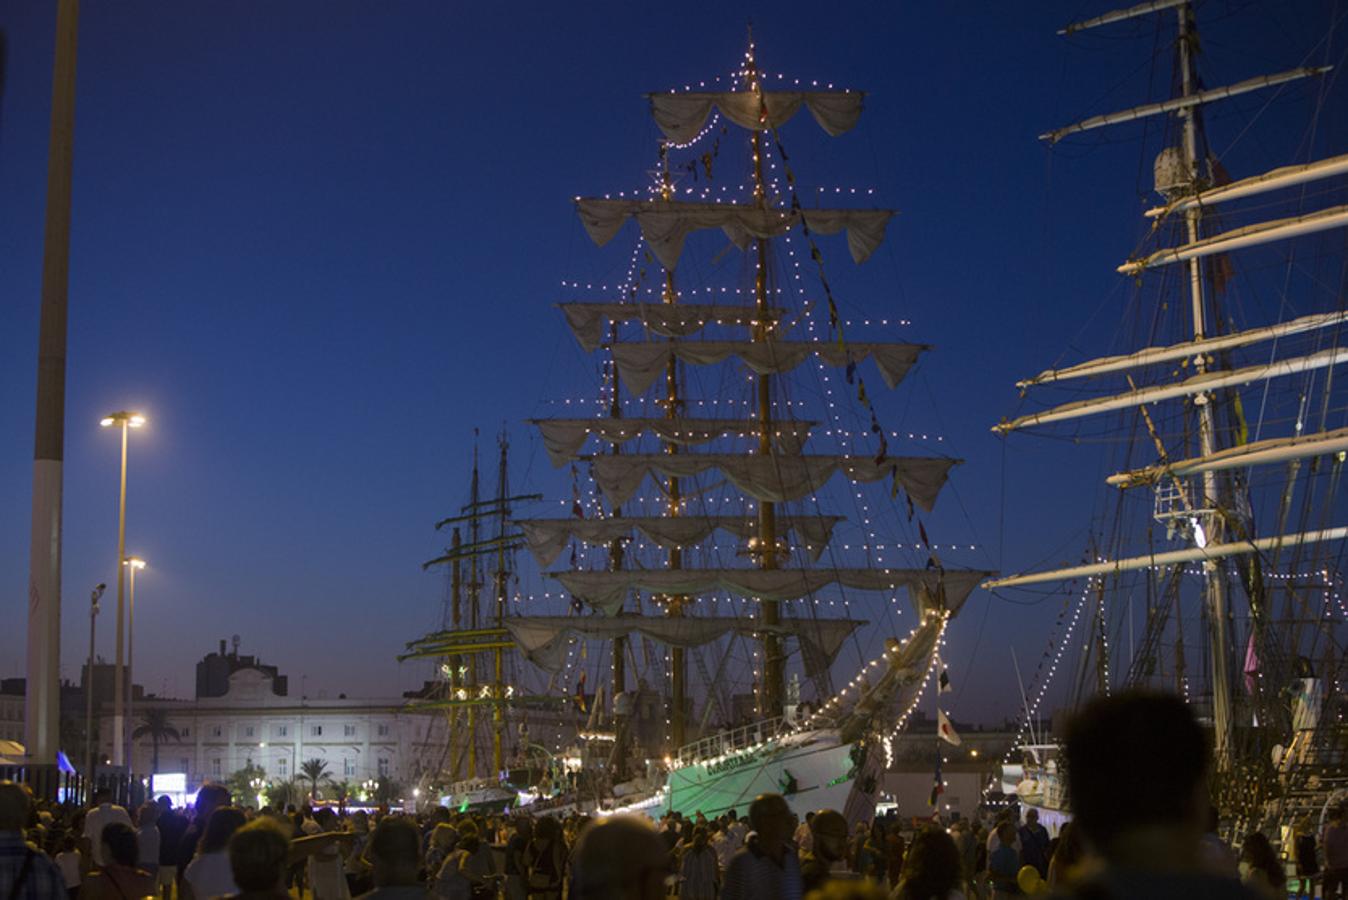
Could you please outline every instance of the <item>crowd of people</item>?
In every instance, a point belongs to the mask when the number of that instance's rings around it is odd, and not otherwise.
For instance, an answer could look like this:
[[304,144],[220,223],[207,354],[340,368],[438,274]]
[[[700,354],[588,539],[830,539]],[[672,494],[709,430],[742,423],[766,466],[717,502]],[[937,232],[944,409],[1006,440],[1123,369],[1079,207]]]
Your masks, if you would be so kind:
[[[760,794],[739,817],[734,809],[717,816],[667,814],[658,821],[631,815],[553,817],[455,812],[440,806],[415,816],[389,810],[255,809],[233,806],[227,787],[204,785],[192,810],[176,810],[165,796],[129,813],[101,792],[87,810],[35,804],[24,786],[0,781],[0,900],[207,900],[214,897],[403,900],[663,900],[674,895],[684,900],[988,900],[1041,893],[1080,898],[1286,898],[1288,869],[1265,834],[1254,832],[1236,853],[1217,837],[1206,795],[1208,752],[1203,733],[1182,700],[1158,694],[1132,693],[1096,701],[1075,718],[1064,746],[1074,819],[1053,837],[1030,809],[1022,820],[1010,808],[994,819],[908,829],[893,815],[850,826],[838,810],[818,810],[799,821],[782,795]],[[1348,829],[1337,809],[1320,835],[1300,821],[1286,851],[1294,863],[1300,895],[1342,898],[1348,871]]]

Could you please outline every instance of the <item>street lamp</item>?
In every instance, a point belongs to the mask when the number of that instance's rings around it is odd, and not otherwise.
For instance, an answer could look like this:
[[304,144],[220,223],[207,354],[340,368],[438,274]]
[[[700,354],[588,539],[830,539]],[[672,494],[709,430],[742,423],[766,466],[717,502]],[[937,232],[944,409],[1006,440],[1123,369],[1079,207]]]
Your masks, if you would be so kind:
[[89,787],[88,796],[92,798],[92,790],[94,783],[93,695],[95,652],[95,635],[96,617],[99,611],[99,602],[106,589],[106,583],[98,583],[91,593],[89,654],[83,687],[86,697],[86,737],[85,758],[86,762],[85,777]]
[[123,664],[124,576],[122,563],[125,559],[125,532],[128,429],[142,427],[146,421],[142,415],[126,411],[118,411],[104,417],[100,422],[101,427],[121,427],[121,456],[119,497],[117,606],[115,667],[114,671],[113,760],[116,765],[122,765],[125,745],[125,715],[124,708],[125,686]]
[[134,732],[133,704],[134,698],[133,661],[134,627],[134,611],[136,572],[146,567],[145,560],[132,557],[124,559],[123,564],[129,571],[129,597],[127,627],[127,655],[126,664],[127,674],[126,683],[127,695],[126,699],[127,739],[126,763],[129,769],[133,764],[133,743],[132,736]]

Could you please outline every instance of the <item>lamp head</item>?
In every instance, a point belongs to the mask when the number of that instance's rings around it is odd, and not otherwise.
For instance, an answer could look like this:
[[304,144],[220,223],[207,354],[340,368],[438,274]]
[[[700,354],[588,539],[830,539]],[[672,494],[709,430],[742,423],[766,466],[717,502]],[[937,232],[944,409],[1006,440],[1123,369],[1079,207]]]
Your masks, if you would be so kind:
[[146,424],[146,418],[141,414],[123,410],[111,413],[100,420],[100,427],[110,427],[116,425],[128,426],[135,428],[141,427]]
[[126,565],[132,569],[142,569],[146,567],[146,562],[140,558],[131,557],[124,560],[124,565]]

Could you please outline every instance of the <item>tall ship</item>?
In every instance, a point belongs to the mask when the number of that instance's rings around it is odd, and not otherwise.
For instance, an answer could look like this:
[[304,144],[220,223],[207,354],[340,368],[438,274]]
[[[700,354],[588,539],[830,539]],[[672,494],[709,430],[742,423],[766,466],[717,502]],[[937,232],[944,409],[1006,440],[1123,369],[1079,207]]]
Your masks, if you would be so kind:
[[[1061,809],[1063,772],[1052,740],[1033,726],[1052,677],[1071,680],[1052,689],[1075,699],[1135,685],[1171,690],[1185,697],[1210,730],[1215,760],[1211,795],[1233,834],[1315,820],[1348,789],[1344,727],[1345,617],[1342,565],[1348,516],[1341,480],[1348,440],[1345,418],[1345,227],[1348,223],[1348,155],[1343,154],[1344,91],[1334,80],[1342,55],[1328,10],[1317,44],[1279,71],[1249,71],[1210,81],[1193,4],[1182,0],[1154,0],[1068,25],[1060,33],[1076,39],[1136,36],[1155,52],[1154,94],[1130,108],[1102,112],[1040,136],[1050,145],[1081,150],[1104,134],[1139,144],[1148,185],[1137,246],[1119,248],[1118,281],[1105,306],[1127,310],[1096,355],[1064,353],[1051,367],[1018,382],[1020,409],[992,429],[1003,436],[1034,432],[1104,450],[1106,473],[1087,542],[1078,565],[993,578],[983,586],[998,594],[1061,589],[1063,603],[1042,664],[1025,688],[1021,747],[1009,758],[1005,788],[1033,804]],[[1315,21],[1313,4],[1304,5],[1297,22]],[[1231,61],[1253,68],[1255,56]]]
[[[595,244],[628,243],[613,286],[570,285],[560,312],[597,376],[596,393],[565,401],[563,415],[533,420],[552,466],[571,477],[571,496],[542,502],[502,490],[491,508],[473,494],[463,521],[486,509],[500,518],[493,532],[456,539],[442,563],[526,547],[539,568],[540,585],[513,598],[503,579],[490,623],[456,621],[408,647],[411,654],[443,658],[449,682],[437,704],[464,707],[450,732],[469,733],[489,714],[497,736],[492,768],[455,765],[445,778],[492,780],[538,810],[743,812],[757,793],[778,791],[798,812],[833,807],[857,820],[871,816],[890,745],[935,677],[946,626],[989,572],[960,564],[968,544],[933,543],[937,499],[957,463],[935,435],[897,430],[894,392],[930,347],[907,338],[901,313],[848,294],[829,260],[844,241],[852,264],[862,264],[882,246],[891,210],[825,202],[859,193],[802,182],[789,147],[802,129],[843,136],[859,121],[863,92],[798,81],[760,70],[752,40],[733,75],[647,96],[659,134],[647,185],[635,191],[574,199],[582,225]],[[543,748],[551,761],[540,781],[509,765],[530,695],[560,700],[573,728]],[[515,684],[500,676],[502,653],[529,662]],[[458,661],[469,652],[497,659],[490,678]]]

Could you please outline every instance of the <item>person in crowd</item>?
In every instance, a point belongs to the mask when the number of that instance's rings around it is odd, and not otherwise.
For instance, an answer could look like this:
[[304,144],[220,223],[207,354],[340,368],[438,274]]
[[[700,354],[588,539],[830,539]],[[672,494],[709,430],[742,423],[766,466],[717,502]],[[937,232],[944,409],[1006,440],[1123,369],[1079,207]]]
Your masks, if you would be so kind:
[[100,788],[94,792],[93,807],[86,813],[83,835],[91,864],[95,869],[103,865],[101,836],[105,827],[115,822],[132,827],[132,821],[126,809],[113,803],[111,791],[105,788]]
[[560,900],[565,871],[567,852],[562,840],[560,824],[553,817],[543,817],[536,822],[533,829],[533,836],[526,848],[524,856],[527,867],[527,877],[528,895],[535,900]]
[[148,872],[157,879],[161,841],[161,837],[157,824],[160,808],[156,803],[147,801],[137,810],[136,823],[136,833],[138,845],[138,867]]
[[1002,900],[1020,893],[1017,877],[1022,864],[1016,845],[1016,827],[1010,820],[1004,819],[997,825],[995,849],[988,855],[988,871],[993,891],[992,896],[995,900]]
[[435,876],[433,894],[446,900],[489,900],[494,897],[497,880],[494,861],[490,847],[482,842],[477,825],[469,819],[459,826],[459,838],[454,850],[447,856]]
[[371,885],[368,872],[368,865],[364,859],[364,852],[370,836],[369,817],[365,810],[357,810],[349,819],[351,831],[351,841],[346,855],[345,874],[349,896],[357,896],[369,890]]
[[723,900],[799,900],[803,895],[803,887],[796,850],[789,842],[796,826],[796,817],[781,794],[760,794],[749,806],[749,823],[753,833],[746,839],[745,846],[732,857],[724,877]]
[[239,890],[232,900],[286,900],[290,896],[284,885],[291,851],[290,828],[272,817],[263,815],[258,817],[237,830],[228,841],[227,853],[233,879]]
[[[195,859],[211,816],[216,809],[229,806],[232,797],[228,788],[221,784],[209,783],[202,786],[196,798],[192,820],[183,831],[174,857],[178,882],[178,890],[180,899],[184,894],[186,889],[183,882],[187,866]],[[223,853],[224,845],[219,849]],[[225,864],[220,863],[222,870]]]
[[[671,874],[668,849],[664,840],[647,819],[629,815],[613,815],[591,825],[581,834],[576,845],[571,897],[589,900],[665,900],[667,880]],[[545,819],[537,823],[540,829]]]
[[1212,900],[1249,900],[1258,896],[1234,878],[1213,873],[1205,864],[1202,850],[1207,814],[1206,778],[1211,758],[1205,735],[1184,700],[1174,695],[1146,691],[1128,691],[1092,700],[1070,721],[1065,746],[1068,787],[1077,828],[1102,863],[1098,871],[1075,880],[1066,897],[1144,897],[1156,900],[1202,897]]
[[0,896],[9,900],[67,900],[67,889],[59,868],[46,854],[28,845],[24,833],[32,811],[31,793],[27,787],[10,781],[0,781]]
[[1297,897],[1309,900],[1313,897],[1313,884],[1320,871],[1317,856],[1317,847],[1315,835],[1309,817],[1302,816],[1294,823],[1292,837],[1294,857],[1298,882],[1297,889]]
[[[312,845],[314,849],[308,853],[307,870],[309,884],[314,900],[350,900],[348,892],[340,846],[334,840],[318,845]],[[316,830],[307,836],[328,835],[337,836],[339,829],[338,817],[332,809],[324,807],[315,812],[313,819]]]
[[157,885],[154,876],[137,866],[138,844],[136,832],[130,824],[114,821],[104,827],[100,838],[102,863],[82,880],[79,900],[129,900],[153,895]]
[[1242,845],[1239,864],[1242,882],[1267,900],[1285,900],[1287,881],[1285,869],[1266,835],[1258,830],[1247,835]]
[[180,892],[180,900],[203,900],[240,892],[233,878],[228,855],[228,844],[231,837],[247,821],[244,813],[239,807],[221,806],[213,809],[202,833],[197,854],[184,869]]
[[425,900],[427,894],[420,880],[422,838],[415,824],[409,819],[382,815],[373,831],[365,854],[371,865],[374,890],[360,896],[359,900]]
[[78,847],[75,837],[67,833],[61,840],[61,851],[56,855],[55,862],[60,870],[71,900],[76,900],[82,880],[82,869],[83,857]]
[[1239,855],[1219,834],[1221,818],[1220,813],[1210,803],[1207,807],[1206,830],[1200,840],[1200,855],[1204,865],[1211,873],[1230,878],[1239,878]]
[[188,825],[187,818],[173,807],[171,798],[166,795],[161,795],[156,802],[160,809],[156,822],[156,827],[159,832],[159,852],[157,878],[161,893],[162,900],[172,900],[174,887],[177,880],[177,853]]
[[974,874],[976,851],[971,825],[967,820],[960,819],[951,826],[950,835],[955,844],[960,857],[960,880],[961,890],[967,890],[968,885]]
[[710,847],[708,831],[705,825],[694,826],[690,844],[683,853],[679,863],[679,900],[715,900],[719,891],[721,872],[715,851]]
[[1080,830],[1070,821],[1063,825],[1059,835],[1059,839],[1049,863],[1047,881],[1050,889],[1057,889],[1070,883],[1081,871],[1087,857],[1085,847],[1080,835]]
[[823,886],[827,882],[840,877],[845,878],[851,875],[847,871],[848,830],[846,819],[835,810],[823,809],[806,815],[811,824],[811,849],[800,854],[800,867],[804,890],[808,892]]
[[888,885],[891,890],[897,886],[901,874],[906,848],[900,825],[896,820],[887,825],[884,843],[884,856],[886,878]]
[[1046,878],[1050,854],[1050,839],[1047,829],[1039,823],[1039,811],[1032,808],[1025,813],[1025,823],[1017,830],[1020,843],[1020,853],[1022,865],[1032,865],[1039,873],[1041,878]]
[[504,863],[504,888],[505,900],[527,900],[528,892],[528,866],[525,859],[525,851],[532,838],[532,820],[522,816],[514,819],[514,826],[505,842]]
[[428,882],[433,882],[437,876],[445,861],[454,851],[459,839],[459,831],[447,821],[443,821],[436,824],[430,833],[429,838],[425,845],[425,868]]
[[922,830],[914,838],[906,856],[899,882],[891,895],[892,900],[965,900],[962,891],[962,868],[959,852],[953,837],[939,828],[931,827]]
[[1326,825],[1320,842],[1324,853],[1324,870],[1322,892],[1323,900],[1338,900],[1348,894],[1348,825],[1345,825],[1343,807],[1335,807],[1328,812]]
[[812,823],[815,813],[811,811],[806,813],[804,820],[799,823],[794,833],[793,838],[795,844],[798,852],[802,854],[808,852],[811,848],[812,833],[811,828]]

